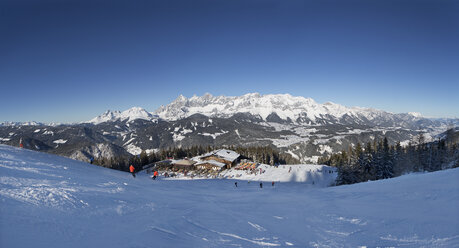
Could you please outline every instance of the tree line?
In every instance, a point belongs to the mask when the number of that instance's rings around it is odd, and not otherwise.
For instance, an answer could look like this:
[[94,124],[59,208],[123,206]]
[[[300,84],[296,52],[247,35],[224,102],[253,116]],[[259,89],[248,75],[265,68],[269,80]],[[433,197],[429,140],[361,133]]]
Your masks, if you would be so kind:
[[337,185],[358,183],[373,180],[385,179],[395,177],[412,172],[421,172],[426,171],[430,172],[459,166],[459,150],[457,142],[450,142],[448,138],[430,142],[425,142],[424,134],[420,134],[415,145],[411,143],[404,147],[398,142],[394,145],[389,145],[387,138],[371,143],[367,143],[364,147],[359,143],[345,151],[321,158],[318,163],[338,167],[338,172]]
[[244,157],[252,160],[258,162],[271,165],[280,164],[294,164],[300,162],[289,154],[281,153],[275,149],[269,146],[253,146],[249,147],[233,146],[226,147],[220,146],[204,146],[197,145],[189,147],[171,147],[150,153],[148,154],[144,149],[138,156],[120,156],[109,158],[95,158],[93,163],[105,167],[123,171],[129,171],[129,166],[132,165],[139,170],[146,165],[171,158],[176,159],[190,158],[223,148],[235,151]]

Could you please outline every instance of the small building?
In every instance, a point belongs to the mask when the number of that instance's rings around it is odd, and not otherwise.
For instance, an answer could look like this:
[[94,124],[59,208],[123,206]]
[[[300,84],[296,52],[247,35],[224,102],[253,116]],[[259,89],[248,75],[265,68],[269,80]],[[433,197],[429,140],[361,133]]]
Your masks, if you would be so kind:
[[172,160],[161,160],[163,161],[159,161],[155,163],[155,168],[163,170],[166,169],[171,169],[174,161]]
[[218,149],[220,150],[213,151],[202,156],[200,159],[206,161],[213,160],[222,163],[224,163],[227,169],[229,169],[233,166],[236,165],[237,161],[240,157],[240,154],[237,153],[233,151],[224,149]]
[[227,164],[223,163],[213,160],[208,160],[200,162],[195,165],[197,169],[209,170],[218,171],[225,167],[226,165]]
[[196,162],[192,160],[187,159],[183,159],[172,163],[172,167],[175,169],[180,170],[190,170],[194,169],[194,165]]

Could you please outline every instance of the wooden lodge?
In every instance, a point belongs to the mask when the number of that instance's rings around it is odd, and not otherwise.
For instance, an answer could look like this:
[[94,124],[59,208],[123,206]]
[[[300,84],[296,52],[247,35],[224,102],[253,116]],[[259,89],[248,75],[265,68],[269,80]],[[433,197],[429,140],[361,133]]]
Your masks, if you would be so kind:
[[213,160],[206,160],[196,164],[196,168],[198,169],[207,170],[219,171],[227,165],[224,163]]
[[172,163],[172,168],[176,170],[183,170],[187,171],[192,170],[194,169],[194,165],[196,162],[192,160],[187,159],[183,159]]
[[211,161],[211,160],[225,164],[225,168],[229,169],[235,165],[240,157],[240,154],[237,153],[233,151],[224,149],[220,149],[206,154],[201,157],[200,159],[204,161]]

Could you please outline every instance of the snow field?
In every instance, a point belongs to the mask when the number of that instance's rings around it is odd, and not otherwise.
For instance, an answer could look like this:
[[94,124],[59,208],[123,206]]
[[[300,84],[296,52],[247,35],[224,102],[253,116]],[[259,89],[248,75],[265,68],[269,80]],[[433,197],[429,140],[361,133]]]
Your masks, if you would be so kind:
[[[240,170],[232,169],[222,172],[220,175],[226,178],[233,179],[250,181],[281,182],[300,182],[318,187],[327,187],[335,184],[337,173],[336,168],[323,165],[314,165],[310,164],[304,165],[303,164],[297,165],[279,165],[278,167],[261,164],[253,173],[247,170]],[[259,172],[261,168],[262,173]]]
[[[392,179],[346,186],[322,188],[312,187],[307,183],[276,183],[273,188],[269,183],[260,188],[257,183],[235,180],[153,180],[141,172],[135,179],[128,173],[120,172],[57,156],[0,145],[0,247],[329,247],[459,247],[459,180],[459,169],[454,169],[425,174],[414,174]],[[233,182],[238,182],[237,189]]]

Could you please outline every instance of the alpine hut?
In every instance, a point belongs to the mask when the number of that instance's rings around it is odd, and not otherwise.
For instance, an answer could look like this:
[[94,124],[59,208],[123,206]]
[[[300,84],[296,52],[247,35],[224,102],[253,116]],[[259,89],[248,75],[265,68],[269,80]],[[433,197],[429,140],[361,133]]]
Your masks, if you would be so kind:
[[209,153],[203,155],[200,159],[203,161],[211,161],[211,160],[225,164],[226,168],[229,169],[236,164],[241,155],[233,151],[225,149],[218,149],[220,150],[213,151]]

